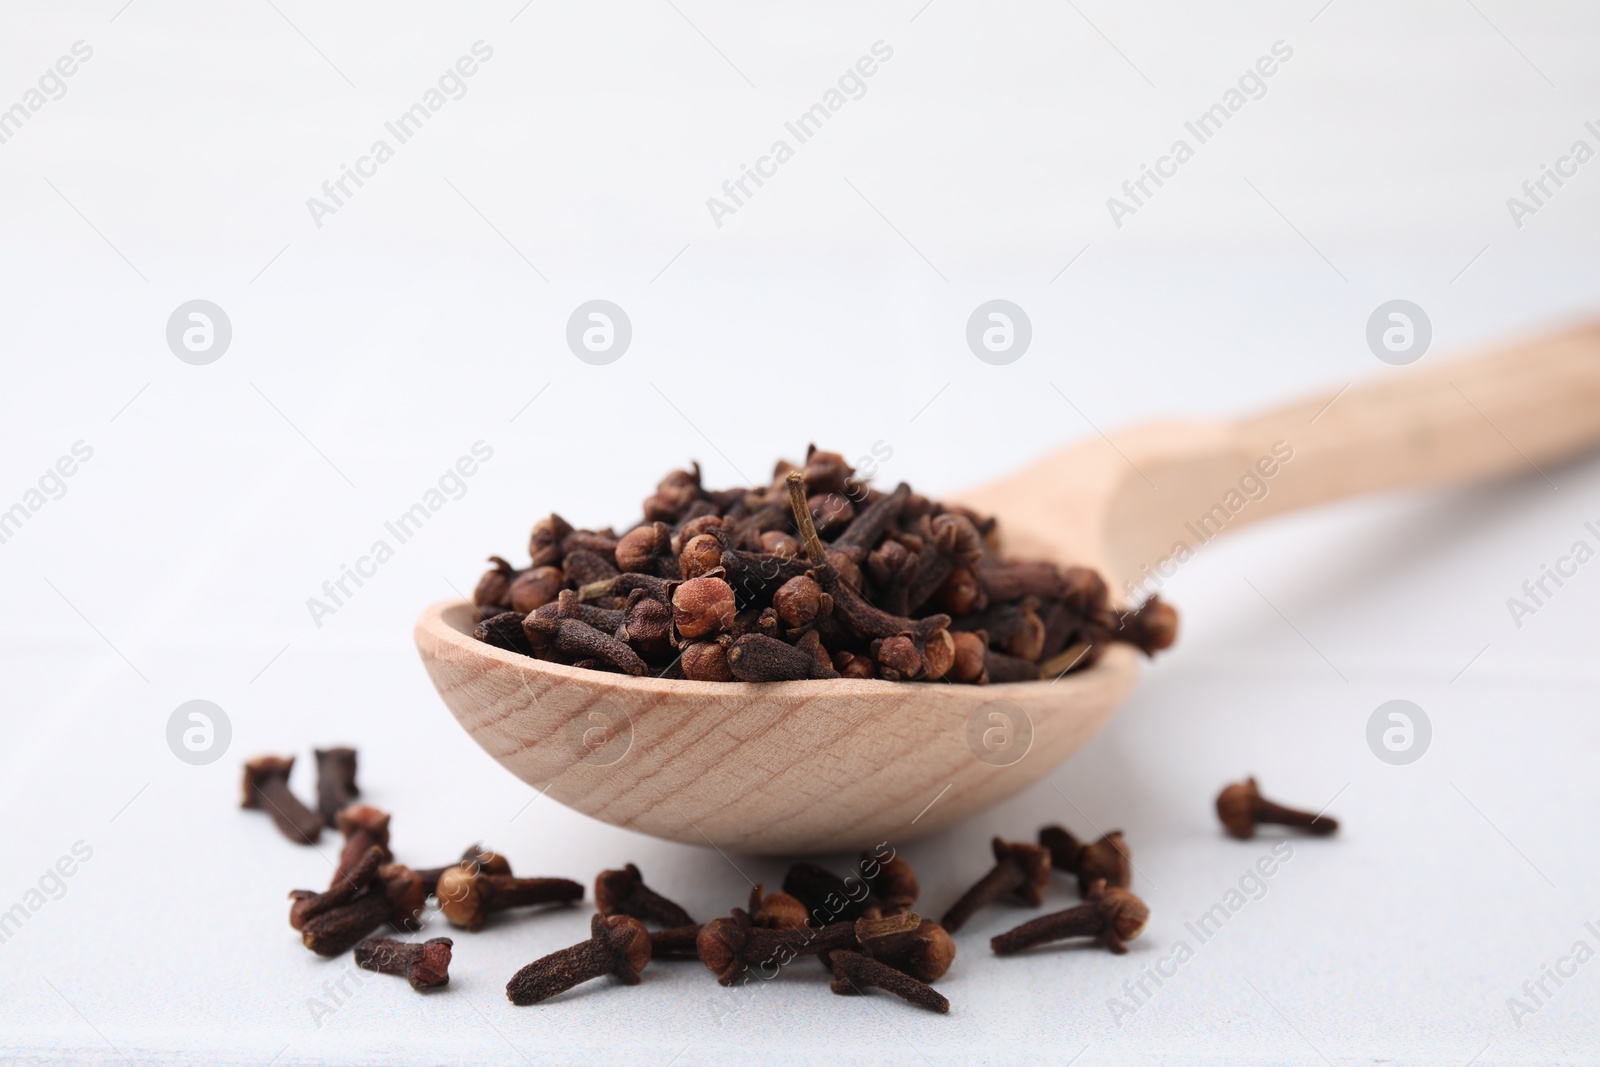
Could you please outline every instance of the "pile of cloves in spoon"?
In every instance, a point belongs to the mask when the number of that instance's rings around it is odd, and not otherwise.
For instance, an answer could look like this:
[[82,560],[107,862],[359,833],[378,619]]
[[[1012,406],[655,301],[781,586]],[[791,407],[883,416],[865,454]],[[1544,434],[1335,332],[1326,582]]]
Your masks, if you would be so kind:
[[[754,885],[745,906],[703,924],[648,884],[634,863],[597,875],[589,938],[532,961],[510,978],[505,993],[513,1005],[539,1004],[582,983],[608,976],[635,986],[652,960],[696,959],[726,987],[773,976],[801,957],[816,957],[831,977],[832,993],[858,996],[876,989],[930,1012],[948,1013],[951,1003],[931,986],[948,973],[957,952],[952,934],[993,903],[1040,907],[1056,870],[1074,879],[1082,903],[1034,918],[991,938],[992,953],[1005,958],[1058,940],[1085,939],[1118,955],[1144,931],[1150,915],[1147,905],[1131,890],[1132,856],[1121,830],[1084,843],[1061,825],[1042,827],[1035,843],[992,839],[993,865],[934,922],[915,913],[921,882],[909,862],[886,844],[862,857],[847,877],[809,861],[792,865],[777,892]],[[497,912],[580,902],[585,886],[565,878],[515,876],[507,858],[480,845],[469,846],[453,864],[415,869],[393,862],[388,813],[359,802],[354,749],[317,750],[319,810],[303,806],[287,786],[294,758],[261,757],[245,763],[244,806],[267,810],[284,836],[301,845],[317,840],[324,822],[345,836],[327,890],[291,890],[289,920],[307,948],[325,957],[354,950],[357,967],[403,977],[419,992],[447,986],[455,946],[451,938],[401,939],[377,933],[384,925],[405,936],[423,930],[429,896],[450,924],[475,933]],[[1251,778],[1225,787],[1216,799],[1217,814],[1229,836],[1249,839],[1261,824],[1286,825],[1321,837],[1337,831],[1336,820],[1268,801]]]
[[579,530],[554,513],[534,525],[525,569],[494,555],[472,597],[482,616],[475,636],[491,645],[545,660],[603,671],[703,681],[788,681],[839,678],[982,684],[1052,678],[1093,665],[1112,641],[1128,642],[1149,655],[1173,644],[1177,613],[1156,597],[1130,612],[1115,611],[1102,576],[1089,568],[1007,560],[998,553],[997,522],[960,507],[930,501],[902,483],[889,493],[868,487],[841,455],[812,447],[803,466],[781,461],[765,488],[704,489],[698,466],[670,473],[644,503],[642,521],[627,530]]

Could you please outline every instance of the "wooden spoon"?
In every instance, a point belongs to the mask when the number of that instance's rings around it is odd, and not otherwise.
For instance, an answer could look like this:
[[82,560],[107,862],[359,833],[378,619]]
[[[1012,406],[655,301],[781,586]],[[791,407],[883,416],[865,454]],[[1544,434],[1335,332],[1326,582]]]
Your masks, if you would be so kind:
[[[557,800],[600,820],[676,841],[750,853],[809,853],[899,843],[941,829],[1023,790],[1054,770],[1104,726],[1135,684],[1138,653],[1115,644],[1094,667],[1049,681],[984,686],[845,680],[755,684],[631,678],[539,661],[480,643],[470,635],[479,615],[468,601],[430,606],[415,625],[415,641],[439,694],[473,738],[508,770]],[[1600,444],[1600,327],[1599,323],[1472,359],[1385,370],[1378,380],[1236,422],[1160,423],[1089,441],[1046,457],[1018,474],[962,496],[962,503],[999,518],[1008,555],[1096,566],[1123,595],[1153,571],[1170,571],[1214,535],[1275,514],[1364,492],[1517,474],[1546,479],[1553,464]]]

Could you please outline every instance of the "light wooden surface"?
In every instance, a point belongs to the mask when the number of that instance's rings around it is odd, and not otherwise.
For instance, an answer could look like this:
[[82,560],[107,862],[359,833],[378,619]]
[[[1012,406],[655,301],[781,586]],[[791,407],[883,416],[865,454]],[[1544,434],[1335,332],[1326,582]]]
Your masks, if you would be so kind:
[[[1136,683],[1138,653],[1117,645],[1092,669],[1051,681],[981,687],[843,680],[754,685],[637,679],[561,666],[499,650],[471,638],[475,608],[456,600],[428,607],[416,625],[415,640],[434,685],[463,726],[501,765],[557,800],[598,819],[668,839],[740,852],[791,854],[859,848],[916,838],[983,810],[1052,772],[1102,727]],[[1070,447],[960,501],[1000,517],[1008,552],[1017,556],[1101,567],[1119,589],[1172,558],[1179,543],[1197,552],[1212,535],[1272,515],[1358,493],[1519,473],[1545,478],[1551,465],[1600,444],[1600,326],[1593,325],[1470,359],[1384,369],[1374,380],[1237,422],[1157,424]]]

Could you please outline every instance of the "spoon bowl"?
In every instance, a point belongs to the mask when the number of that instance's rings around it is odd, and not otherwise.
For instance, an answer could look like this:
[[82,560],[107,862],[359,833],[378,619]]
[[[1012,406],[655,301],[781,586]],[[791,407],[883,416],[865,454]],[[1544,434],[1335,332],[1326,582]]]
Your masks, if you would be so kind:
[[472,603],[458,600],[432,605],[417,623],[416,640],[436,689],[467,731],[508,770],[577,811],[658,837],[745,853],[813,853],[904,841],[942,828],[1017,793],[1057,767],[1100,729],[1134,686],[1138,653],[1123,644],[1112,647],[1094,668],[1065,675],[1057,681],[980,686],[845,679],[772,683],[724,683],[627,677],[532,659],[476,640],[470,632],[480,617]]
[[[476,641],[477,609],[460,600],[431,605],[415,625],[415,641],[434,686],[466,731],[511,773],[568,806],[606,822],[667,839],[742,853],[805,854],[905,842],[979,813],[1053,772],[1102,728],[1135,686],[1139,653],[1116,643],[1091,667],[1048,680],[982,686],[841,679],[758,684],[636,678],[541,661]],[[1592,449],[1600,440],[1600,323],[1479,356],[1431,367],[1389,367],[1383,379],[1235,422],[1158,424],[1075,445],[958,501],[998,519],[1008,556],[1099,568],[1120,603],[1149,594],[1218,534],[1271,515],[1364,492],[1520,473],[1543,477],[1542,466]]]

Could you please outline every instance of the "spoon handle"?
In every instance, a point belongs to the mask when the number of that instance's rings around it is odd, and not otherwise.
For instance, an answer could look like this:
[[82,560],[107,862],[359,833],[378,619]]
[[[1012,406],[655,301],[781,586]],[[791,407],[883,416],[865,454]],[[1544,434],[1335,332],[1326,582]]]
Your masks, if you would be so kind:
[[1109,495],[1104,536],[1119,581],[1136,577],[1182,542],[1194,546],[1249,522],[1358,494],[1522,474],[1558,486],[1557,463],[1600,446],[1600,321],[1564,332],[1518,343],[1465,359],[1432,361],[1387,369],[1374,380],[1351,385],[1292,405],[1219,425],[1134,429],[1123,447],[1133,467]]

